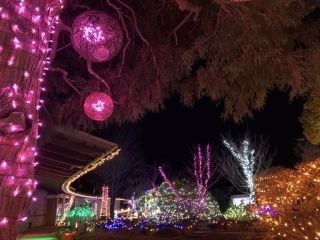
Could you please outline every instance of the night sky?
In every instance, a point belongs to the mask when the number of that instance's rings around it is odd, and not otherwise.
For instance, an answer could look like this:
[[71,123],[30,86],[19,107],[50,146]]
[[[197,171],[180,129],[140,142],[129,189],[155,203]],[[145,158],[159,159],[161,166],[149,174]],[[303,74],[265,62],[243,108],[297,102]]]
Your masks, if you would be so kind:
[[240,124],[236,124],[230,120],[226,121],[221,119],[220,115],[222,110],[221,106],[215,104],[207,98],[202,99],[195,103],[194,107],[191,108],[180,105],[178,96],[174,96],[166,102],[166,109],[158,113],[149,113],[140,121],[131,127],[137,126],[142,132],[140,134],[141,147],[147,162],[150,163],[164,164],[173,171],[180,170],[184,164],[192,159],[192,152],[195,146],[199,143],[205,144],[210,142],[216,151],[221,150],[221,134],[230,133],[235,136],[240,136],[246,131],[267,136],[269,140],[271,151],[277,151],[272,165],[280,165],[289,167],[294,165],[299,159],[294,152],[296,140],[303,137],[299,117],[302,110],[303,102],[302,98],[291,101],[286,93],[275,90],[269,94],[265,107],[260,111],[255,113],[252,119],[247,120]]

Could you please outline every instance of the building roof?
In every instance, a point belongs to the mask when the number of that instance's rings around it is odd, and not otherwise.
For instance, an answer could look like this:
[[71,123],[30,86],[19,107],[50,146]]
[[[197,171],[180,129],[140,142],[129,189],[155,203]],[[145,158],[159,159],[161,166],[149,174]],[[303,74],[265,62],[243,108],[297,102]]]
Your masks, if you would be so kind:
[[49,190],[53,193],[58,193],[62,192],[61,188],[64,182],[70,177],[89,164],[100,156],[118,147],[117,145],[111,142],[80,131],[65,127],[59,126],[47,127],[50,131],[44,136],[44,140],[41,141],[39,145],[39,153],[36,160],[39,164],[35,168],[35,177],[39,182],[39,186]]

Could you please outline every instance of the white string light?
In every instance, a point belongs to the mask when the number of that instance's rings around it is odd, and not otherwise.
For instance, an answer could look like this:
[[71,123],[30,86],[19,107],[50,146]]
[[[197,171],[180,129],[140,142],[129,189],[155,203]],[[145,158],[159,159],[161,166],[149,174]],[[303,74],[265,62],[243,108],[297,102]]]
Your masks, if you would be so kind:
[[223,140],[224,145],[225,145],[238,162],[242,170],[245,177],[246,186],[248,187],[249,191],[250,204],[255,202],[255,190],[253,178],[254,177],[255,159],[255,151],[254,149],[250,149],[250,145],[249,141],[245,139],[242,143],[241,146],[240,150],[234,148],[227,140]]

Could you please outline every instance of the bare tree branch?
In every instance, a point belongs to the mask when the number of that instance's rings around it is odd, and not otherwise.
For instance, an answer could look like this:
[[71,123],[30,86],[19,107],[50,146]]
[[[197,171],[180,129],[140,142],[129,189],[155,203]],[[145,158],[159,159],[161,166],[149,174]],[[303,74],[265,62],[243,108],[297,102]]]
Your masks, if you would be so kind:
[[189,12],[177,26],[173,29],[169,35],[170,36],[174,35],[172,36],[174,36],[176,45],[178,45],[177,31],[190,19],[193,14],[193,12]]
[[[150,47],[151,54],[154,66],[156,70],[156,81],[158,81],[160,74],[160,70],[158,66],[157,61],[150,44],[148,40],[144,37],[140,29],[139,29],[135,13],[132,7],[131,7],[127,4],[121,0],[116,0],[117,2],[126,8],[130,11],[133,19],[133,23],[135,31],[136,31],[140,38],[146,45]],[[131,40],[126,24],[122,16],[126,16],[118,7],[109,0],[106,0],[109,5],[114,9],[115,9],[121,21],[126,34],[127,42],[122,51],[122,59],[117,77],[119,77],[121,74],[125,59],[127,49],[130,44]]]
[[147,45],[149,46],[150,44],[145,38],[141,32],[138,26],[135,13],[133,9],[128,5],[121,0],[117,0],[120,4],[124,6],[128,9],[129,9],[132,15],[133,16],[135,29],[138,34],[143,42]]
[[58,40],[60,35],[62,31],[66,31],[70,33],[71,35],[71,28],[60,21],[58,25],[57,25],[55,30],[55,34],[53,34],[53,38],[51,42],[52,42],[51,47],[51,52],[49,57],[52,61],[54,59],[57,52]]
[[109,5],[114,9],[115,9],[120,19],[124,30],[126,35],[127,42],[125,46],[123,47],[122,52],[122,59],[119,70],[117,77],[120,77],[122,72],[123,66],[125,61],[126,53],[128,46],[130,45],[131,39],[129,35],[129,33],[124,20],[123,16],[125,16],[119,9],[117,6],[110,2],[110,0],[106,0]]
[[79,90],[72,84],[72,80],[71,79],[67,77],[69,73],[63,69],[58,67],[52,67],[51,66],[50,71],[57,71],[61,73],[62,73],[62,77],[65,82],[80,96],[81,96],[81,94]]
[[106,81],[95,72],[92,68],[92,62],[88,60],[87,63],[87,68],[88,72],[92,75],[97,79],[101,81],[106,87],[108,92],[108,95],[110,95],[111,91],[110,93],[110,88]]
[[82,8],[87,10],[91,10],[91,8],[89,6],[82,4],[79,3],[79,0],[77,0],[73,2],[72,1],[71,6],[74,8]]
[[61,47],[54,52],[56,53],[72,45],[72,43],[70,43],[66,45],[62,47]]

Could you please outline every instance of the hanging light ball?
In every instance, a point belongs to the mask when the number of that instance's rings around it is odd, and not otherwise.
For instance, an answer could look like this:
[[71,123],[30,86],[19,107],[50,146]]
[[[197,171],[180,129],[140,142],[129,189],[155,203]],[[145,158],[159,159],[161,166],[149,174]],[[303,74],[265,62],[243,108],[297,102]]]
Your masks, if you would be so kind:
[[102,92],[94,92],[87,97],[84,103],[84,110],[87,116],[91,119],[98,121],[103,121],[110,117],[112,115],[114,108],[113,102],[111,98],[106,94]]
[[118,53],[121,48],[123,41],[123,34],[120,26],[118,22],[113,18],[109,16],[104,12],[98,11],[92,10],[94,11],[87,11],[83,13],[76,17],[72,26],[72,44],[74,48],[78,53],[82,57],[88,60],[95,62],[102,62],[107,61],[113,58]]

